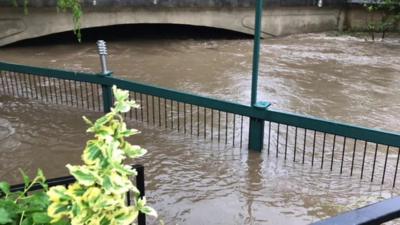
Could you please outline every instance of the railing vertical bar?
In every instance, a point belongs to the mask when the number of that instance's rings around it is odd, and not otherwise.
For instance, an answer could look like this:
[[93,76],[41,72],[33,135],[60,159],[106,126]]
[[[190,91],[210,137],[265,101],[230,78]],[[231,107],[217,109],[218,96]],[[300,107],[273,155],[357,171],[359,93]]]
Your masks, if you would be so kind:
[[[39,97],[40,93],[40,88],[38,87],[38,83],[37,78],[39,77],[35,76],[32,76],[33,81],[35,89],[35,92],[36,100],[40,100],[38,99],[42,97]],[[61,82],[60,80],[59,82]]]
[[14,90],[12,82],[12,72],[8,72],[7,75],[6,81],[7,83],[7,87],[9,91],[10,96],[11,95],[14,95]]
[[342,151],[341,165],[340,169],[340,173],[341,175],[343,171],[344,157],[345,153],[346,141],[347,139],[348,138],[344,137],[344,141]]
[[146,121],[148,125],[150,123],[149,112],[149,95],[146,94]]
[[215,110],[211,109],[211,126],[210,124],[211,128],[211,136],[210,134],[211,138],[211,142],[212,141],[214,137],[213,138],[213,133],[214,125],[213,127],[214,117],[214,111]]
[[399,162],[400,156],[400,148],[396,149],[398,150],[397,160],[396,164],[394,177],[393,182],[393,186],[392,184],[393,189],[395,187],[397,175]]
[[33,76],[32,75],[24,74],[25,80],[26,82],[26,79],[29,87],[29,97],[33,99],[34,98],[33,95],[33,86],[31,82],[31,79],[29,79]]
[[168,127],[168,121],[167,106],[167,101],[165,97],[164,100],[164,111],[165,125],[166,130]]
[[161,99],[162,98],[158,97],[158,112],[159,126],[161,129],[162,123],[161,120],[162,122],[161,111]]
[[33,98],[33,88],[30,77],[33,75],[28,74],[24,74],[25,83],[26,83],[29,88],[28,89],[29,92],[27,92],[27,97],[31,98],[32,100]]
[[363,156],[361,171],[361,174],[360,179],[364,178],[363,177],[364,167],[366,155],[367,147],[367,143],[369,142],[365,141]]
[[174,118],[173,117],[173,101],[171,98],[170,103],[170,109],[171,123],[171,128],[172,130],[174,126],[173,125]]
[[177,127],[179,133],[180,130],[180,104],[177,100]]
[[19,96],[15,93],[17,93],[16,85],[14,85],[15,75],[15,73],[14,72],[10,72],[10,82],[11,86],[10,84],[12,90],[12,94],[15,96]]
[[46,97],[46,102],[50,102],[49,94],[47,88],[47,83],[48,77],[43,77],[44,81],[43,86],[44,84],[44,90]]
[[285,145],[284,156],[284,160],[287,160],[287,152],[288,146],[289,130],[289,125],[286,125],[285,141]]
[[[103,89],[101,85],[97,84],[96,87],[97,85],[97,93],[96,91],[98,98],[98,108],[100,112],[104,112],[106,110],[102,109],[104,108],[103,100]],[[111,100],[111,104],[110,102],[111,107],[110,108],[112,107],[114,102],[112,98]],[[75,88],[77,89],[76,85]],[[104,94],[107,95],[105,92]],[[128,114],[125,115],[128,116]],[[78,101],[77,104],[78,106]]]
[[206,107],[204,107],[204,139],[206,139],[206,133],[207,119],[206,121],[207,117],[207,114]]
[[190,134],[193,135],[193,106],[194,105],[190,104]]
[[11,77],[11,72],[8,72],[7,74],[7,78],[6,78],[8,93],[10,94],[14,94],[14,92]]
[[14,84],[16,92],[16,96],[18,97],[22,96],[20,94],[20,90],[18,78],[18,73],[16,72],[12,73],[14,74],[14,78],[15,86]]
[[[78,83],[75,79],[74,83],[75,95],[76,105],[78,109],[79,107],[79,100],[78,87]],[[98,94],[99,98],[99,106],[100,104],[100,94]]]
[[17,73],[17,76],[19,80],[21,95],[21,97],[26,97],[25,94],[25,90],[26,86],[23,82],[22,74],[21,73]]
[[307,129],[304,129],[304,136],[303,149],[302,160],[302,164],[306,163],[305,162],[306,145],[307,131]]
[[218,142],[220,142],[220,130],[221,116],[221,112],[222,111],[218,110]]
[[142,117],[144,117],[143,108],[143,94],[141,93],[139,93],[140,103],[140,110],[141,118],[141,122],[144,122],[144,118]]
[[[240,148],[242,148],[243,133],[243,115],[241,115],[241,121],[240,136]],[[399,151],[400,153],[400,150]]]
[[297,146],[297,141],[298,127],[295,127],[295,131],[294,144],[294,149],[293,162],[296,162],[296,158]]
[[[69,82],[69,87],[71,91],[71,106],[74,106],[74,96],[72,95],[75,95],[76,105],[78,108],[78,99],[77,97],[78,93],[76,91],[76,85],[75,81],[71,80]],[[97,91],[97,85],[95,84],[94,86],[92,83],[93,100],[93,104],[94,102],[95,100],[94,101],[94,96],[95,88]],[[93,110],[96,111],[96,105],[94,104],[93,105]],[[75,83],[72,83],[73,82]]]
[[79,82],[80,95],[81,101],[81,106],[83,110],[84,108],[84,102],[83,93],[82,82]]
[[[89,88],[90,90],[88,83],[85,82],[85,86],[84,90],[85,88],[86,100],[86,106],[88,110],[90,109],[89,94]],[[66,83],[64,83],[65,86],[65,90],[66,102],[68,101],[66,88]]]
[[375,170],[376,160],[378,148],[378,144],[376,143],[374,158],[372,171],[371,178],[371,182],[373,182]]
[[[132,101],[132,93],[130,90],[128,93],[128,97],[129,101]],[[132,117],[132,111],[134,110],[129,110],[129,118],[131,121]]]
[[3,86],[3,93],[5,93],[9,94],[8,89],[8,85],[6,81],[7,80],[6,76],[8,76],[8,72],[4,71],[0,71],[1,75],[2,82]]
[[2,89],[1,89],[3,94],[7,93],[4,91],[6,90],[4,82],[4,76],[5,72],[0,70],[0,74],[1,82]]
[[152,121],[154,126],[155,124],[155,105],[154,100],[155,102],[155,98],[152,94]]
[[27,94],[27,86],[25,82],[23,74],[19,73],[18,74],[20,78],[21,91],[22,97],[28,97]]
[[387,146],[386,154],[385,158],[384,167],[382,178],[382,181],[381,183],[383,186],[384,182],[385,176],[387,164],[388,157],[389,151],[389,146]]
[[6,85],[7,89],[7,93],[11,95],[13,95],[12,85],[11,78],[11,72],[8,72],[6,73],[7,77],[5,77]]
[[28,82],[27,84],[26,79],[26,78],[24,73],[19,73],[20,78],[22,87],[22,96],[26,98],[30,98],[29,97]]
[[60,84],[60,79],[55,79],[54,83],[55,81],[56,93],[55,91],[56,96],[56,100],[57,104],[62,104],[61,94],[60,87],[61,87]]
[[20,95],[18,96],[22,97],[26,97],[24,95],[24,85],[22,83],[22,79],[20,75],[20,73],[16,73],[16,77],[17,83],[19,86]]
[[[132,93],[134,94],[134,100],[137,105],[139,105],[140,108],[140,104],[138,104],[137,96],[137,92]],[[138,108],[135,108],[134,111],[135,116],[135,120],[138,120]]]
[[333,163],[335,150],[336,140],[336,133],[333,138],[333,144],[332,151],[331,160],[330,171],[334,170],[333,169]]
[[321,164],[321,169],[323,169],[324,159],[325,150],[326,138],[326,134],[324,131],[323,138],[323,144],[322,149]]
[[29,98],[30,97],[30,93],[31,91],[30,90],[31,86],[29,84],[29,80],[27,80],[27,75],[23,73],[20,75],[22,75],[24,82],[25,90],[25,94],[26,98]]
[[51,87],[52,85],[54,90],[54,95],[55,103],[58,104],[59,99],[58,95],[57,80],[59,79],[53,78],[51,84],[50,82]]
[[9,80],[9,86],[11,91],[13,96],[16,96],[15,91],[14,78],[14,74],[13,72],[9,72],[9,77],[8,82]]
[[228,123],[229,121],[228,114],[229,113],[225,112],[225,119],[226,117],[225,126],[225,145],[227,145],[228,141]]
[[270,142],[271,136],[271,121],[269,121],[268,136],[268,142],[267,153],[269,156],[270,152],[270,146],[271,140]]
[[186,134],[186,103],[183,103],[183,107],[184,111],[183,109],[184,113],[184,117],[183,115],[184,121],[183,123],[184,127],[184,134]]
[[236,133],[235,135],[236,129],[236,114],[233,114],[233,129],[232,142],[232,146],[235,147],[235,137]]
[[[138,166],[136,169],[137,173],[136,180],[136,185],[140,193],[140,197],[143,198],[144,198],[145,194],[145,184],[144,167],[142,166]],[[138,225],[145,225],[146,223],[146,218],[145,214],[141,213],[139,213],[138,218]]]
[[197,135],[199,138],[200,134],[200,108],[198,104],[197,106]]
[[280,123],[278,123],[277,126],[277,137],[276,152],[276,158],[278,158],[279,148],[279,143],[280,129]]
[[312,155],[312,167],[314,164],[314,160],[315,152],[316,138],[316,131],[314,130],[313,144]]
[[354,163],[355,157],[356,148],[357,142],[357,138],[356,140],[355,138],[354,143],[352,158],[351,167],[350,176],[354,175],[353,174]]
[[18,97],[24,96],[21,94],[23,93],[22,90],[21,82],[20,82],[18,73],[16,71],[14,74],[15,80],[16,92]]
[[51,82],[55,79],[51,78],[49,78],[49,84],[50,96],[51,102],[54,102],[53,95],[53,90],[54,92],[55,94],[56,92],[56,87],[52,85],[54,84]]
[[[95,95],[94,97],[95,93],[95,84],[92,83],[91,85],[91,89],[92,103],[93,110],[96,111],[95,102]],[[72,91],[71,86],[71,82],[69,82],[70,86],[71,93],[70,97],[71,95],[71,101],[73,106]]]

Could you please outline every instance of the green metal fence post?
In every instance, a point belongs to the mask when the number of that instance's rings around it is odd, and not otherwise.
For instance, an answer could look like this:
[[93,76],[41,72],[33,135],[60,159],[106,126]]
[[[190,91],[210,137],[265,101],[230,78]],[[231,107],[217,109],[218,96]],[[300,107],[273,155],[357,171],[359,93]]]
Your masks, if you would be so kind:
[[[263,5],[263,0],[256,0],[255,27],[254,39],[253,56],[252,80],[251,99],[251,107],[262,110],[266,110],[270,103],[261,102],[257,103],[257,98],[258,76],[259,69],[260,47],[261,29]],[[249,133],[249,149],[259,151],[261,151],[263,147],[264,135],[264,121],[256,118],[250,118]]]
[[[102,71],[102,76],[110,77],[113,73],[107,69],[107,51],[106,42],[102,40],[98,40],[100,41],[97,41],[98,51],[100,58],[101,65]],[[106,85],[102,84],[103,111],[106,113],[110,112],[112,105],[112,89],[110,85]]]

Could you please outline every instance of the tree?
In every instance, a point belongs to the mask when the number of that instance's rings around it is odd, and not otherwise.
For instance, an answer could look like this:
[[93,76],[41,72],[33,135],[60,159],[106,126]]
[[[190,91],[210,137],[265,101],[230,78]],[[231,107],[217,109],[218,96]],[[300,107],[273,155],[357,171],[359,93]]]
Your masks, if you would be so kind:
[[395,30],[398,26],[400,21],[400,0],[373,0],[373,1],[364,5],[368,10],[372,14],[379,13],[381,14],[380,20],[375,20],[374,16],[368,23],[368,29],[371,34],[372,39],[375,40],[375,32],[382,33],[382,39],[384,39],[387,32]]

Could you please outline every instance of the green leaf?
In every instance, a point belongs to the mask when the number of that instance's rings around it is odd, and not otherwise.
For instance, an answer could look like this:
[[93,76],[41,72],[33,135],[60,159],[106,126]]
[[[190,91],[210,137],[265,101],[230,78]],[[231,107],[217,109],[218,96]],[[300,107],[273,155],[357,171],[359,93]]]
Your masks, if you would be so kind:
[[4,224],[11,223],[12,221],[12,220],[8,211],[7,212],[4,208],[0,208],[0,224]]
[[0,189],[4,194],[9,195],[10,193],[10,185],[6,182],[0,182]]
[[23,178],[23,181],[26,189],[28,187],[30,183],[30,179],[28,175],[27,176],[23,170],[19,168],[19,170]]
[[155,209],[152,208],[148,206],[144,206],[144,207],[140,209],[141,212],[147,215],[155,217],[158,217],[158,215]]
[[33,213],[32,216],[33,222],[37,224],[43,224],[50,223],[51,219],[47,214],[48,213],[42,212],[38,212],[40,213]]
[[130,145],[129,143],[125,143],[125,146],[123,150],[129,158],[137,158],[142,156],[146,154],[147,152],[147,150],[140,147],[141,146],[135,145]]
[[96,178],[93,171],[90,171],[87,167],[83,166],[72,166],[68,164],[66,167],[69,169],[71,175],[73,175],[79,183],[85,186],[89,186],[94,184],[96,180]]

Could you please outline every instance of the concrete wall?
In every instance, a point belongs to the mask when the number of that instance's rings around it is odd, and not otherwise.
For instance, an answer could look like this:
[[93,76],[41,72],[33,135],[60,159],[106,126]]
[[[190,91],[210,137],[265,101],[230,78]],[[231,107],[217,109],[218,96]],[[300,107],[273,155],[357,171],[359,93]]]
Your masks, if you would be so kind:
[[[254,9],[245,7],[229,8],[201,8],[191,7],[187,8],[181,7],[174,8],[132,7],[116,7],[102,8],[90,7],[85,9],[84,15],[82,23],[82,28],[98,27],[122,24],[179,24],[212,27],[225,29],[250,34],[254,32]],[[73,26],[70,14],[62,13],[57,13],[54,8],[29,8],[29,15],[23,15],[22,10],[11,7],[0,7],[0,46],[26,39],[67,31],[71,30]],[[342,9],[326,7],[321,8],[315,7],[273,7],[265,10],[263,20],[263,29],[264,35],[278,36],[299,33],[314,32],[318,32],[337,29],[339,23],[341,23]]]
[[[255,6],[256,0],[96,0],[97,6],[102,7],[118,7],[122,6],[145,7],[149,6],[168,7],[186,7],[184,8],[193,7],[218,7],[229,8],[244,7],[251,7]],[[264,4],[267,6],[311,6],[316,5],[318,0],[264,0]],[[50,7],[56,6],[56,0],[29,0],[29,7]],[[324,0],[324,6],[336,6],[343,5],[347,0]],[[11,0],[0,0],[0,6],[11,6]],[[93,0],[80,0],[84,5],[89,7],[93,5]],[[19,5],[23,5],[24,0],[17,0]]]

